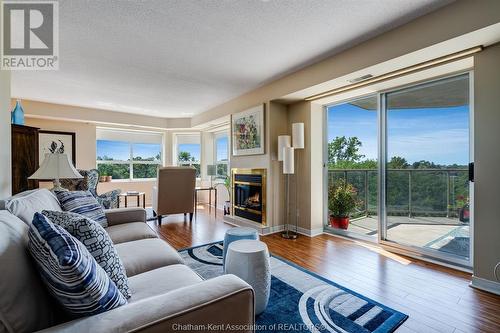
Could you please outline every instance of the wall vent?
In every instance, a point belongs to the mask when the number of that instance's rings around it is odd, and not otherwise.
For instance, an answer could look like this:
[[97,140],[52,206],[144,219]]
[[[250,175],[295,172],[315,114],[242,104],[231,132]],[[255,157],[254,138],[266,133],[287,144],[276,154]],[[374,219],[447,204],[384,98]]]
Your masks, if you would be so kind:
[[373,77],[374,76],[370,74],[366,74],[366,75],[361,76],[357,78],[350,80],[348,80],[348,82],[353,83],[355,83],[363,81],[369,79]]

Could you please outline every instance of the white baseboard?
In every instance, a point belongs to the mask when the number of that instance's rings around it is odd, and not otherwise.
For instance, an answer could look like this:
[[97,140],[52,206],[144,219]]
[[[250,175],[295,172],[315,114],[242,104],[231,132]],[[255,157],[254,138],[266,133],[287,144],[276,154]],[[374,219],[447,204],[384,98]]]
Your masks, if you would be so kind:
[[473,276],[471,281],[470,284],[471,287],[485,291],[498,295],[500,295],[500,283],[498,282],[492,281],[474,276]]
[[[297,231],[298,233],[309,237],[313,237],[323,234],[323,228],[311,229],[307,229],[299,227],[298,226]],[[293,225],[289,225],[290,230],[294,230],[295,228],[295,226]]]
[[[260,235],[268,235],[281,232],[285,229],[285,225],[271,226],[264,226],[258,223],[249,220],[234,216],[229,215],[225,215],[223,218],[225,223],[236,226],[245,227],[250,227],[256,229]],[[323,229],[321,228],[311,230],[299,227],[297,231],[299,234],[304,235],[309,237],[313,237],[318,235],[323,234]],[[289,225],[290,230],[294,230],[296,225]]]

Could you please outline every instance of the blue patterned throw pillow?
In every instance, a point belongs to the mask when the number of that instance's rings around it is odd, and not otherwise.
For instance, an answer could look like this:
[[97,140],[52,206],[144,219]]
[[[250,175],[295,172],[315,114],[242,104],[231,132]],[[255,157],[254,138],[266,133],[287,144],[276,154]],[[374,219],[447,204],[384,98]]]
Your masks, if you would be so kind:
[[106,272],[111,279],[116,285],[122,294],[127,298],[131,298],[131,293],[128,284],[128,280],[126,274],[125,269],[121,260],[108,233],[96,222],[80,214],[68,212],[51,211],[43,210],[42,214],[55,224],[62,227],[85,246],[97,262]]
[[106,228],[108,225],[106,217],[104,211],[102,207],[91,193],[90,191],[55,191],[56,195],[58,199],[63,210],[83,215],[89,218],[94,221],[98,222],[102,227]]
[[35,213],[33,220],[28,233],[29,239],[28,248],[37,265],[43,281],[54,296],[69,313],[75,316],[90,316],[116,308],[127,303],[124,297],[106,273],[98,264],[83,244],[82,244],[61,227],[50,222],[46,217],[39,213]]

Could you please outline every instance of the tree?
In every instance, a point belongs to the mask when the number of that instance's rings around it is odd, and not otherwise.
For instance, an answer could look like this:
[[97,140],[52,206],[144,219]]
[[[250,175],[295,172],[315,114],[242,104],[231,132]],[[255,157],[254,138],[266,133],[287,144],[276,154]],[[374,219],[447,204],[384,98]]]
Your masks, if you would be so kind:
[[402,157],[398,156],[393,156],[388,164],[388,168],[391,169],[405,169],[409,167],[410,166],[406,159]]
[[188,152],[184,151],[180,151],[178,155],[178,161],[181,162],[191,162],[195,161],[195,158],[191,156],[192,155]]
[[356,137],[347,137],[343,136],[341,137],[336,137],[333,141],[328,144],[328,161],[330,165],[334,165],[343,162],[358,162],[366,156],[358,153],[359,149],[362,145],[361,141]]

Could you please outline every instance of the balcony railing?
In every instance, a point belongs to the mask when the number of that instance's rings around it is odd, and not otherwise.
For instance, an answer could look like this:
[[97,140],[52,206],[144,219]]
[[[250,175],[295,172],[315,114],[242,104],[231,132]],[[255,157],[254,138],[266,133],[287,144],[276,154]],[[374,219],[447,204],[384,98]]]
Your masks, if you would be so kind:
[[[456,168],[454,169],[388,169],[386,176],[387,188],[386,193],[387,215],[396,216],[406,216],[410,217],[423,216],[457,217],[460,209],[468,199],[468,168]],[[374,169],[330,169],[328,173],[330,185],[337,179],[343,178],[357,189],[359,203],[353,217],[377,215],[377,197],[378,187],[377,183],[378,171]]]

